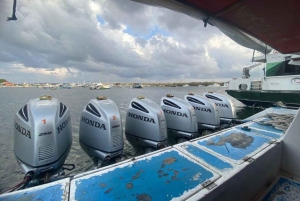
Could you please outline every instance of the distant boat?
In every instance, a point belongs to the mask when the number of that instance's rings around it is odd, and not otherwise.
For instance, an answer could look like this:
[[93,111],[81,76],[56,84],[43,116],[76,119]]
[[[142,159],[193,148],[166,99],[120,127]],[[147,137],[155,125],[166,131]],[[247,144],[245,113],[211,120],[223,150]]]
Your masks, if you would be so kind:
[[109,84],[95,83],[93,84],[91,84],[90,87],[91,90],[99,90],[110,89],[110,85]]
[[186,84],[184,85],[182,86],[184,87],[188,87],[190,85]]
[[110,89],[110,85],[108,84],[104,84],[100,85],[97,89],[103,90],[106,89]]
[[139,83],[133,83],[132,88],[143,88],[143,86]]
[[116,82],[115,87],[120,87],[121,89],[121,86],[122,88],[121,83],[117,83]]

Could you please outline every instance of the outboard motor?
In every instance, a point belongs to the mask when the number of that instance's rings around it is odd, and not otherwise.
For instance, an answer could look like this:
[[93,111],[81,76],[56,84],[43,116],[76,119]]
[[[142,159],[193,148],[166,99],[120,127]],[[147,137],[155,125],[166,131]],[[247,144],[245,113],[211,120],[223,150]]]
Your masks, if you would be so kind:
[[194,93],[189,93],[189,94],[185,96],[185,100],[193,106],[197,119],[198,125],[198,129],[202,131],[205,131],[205,133],[208,133],[208,131],[213,131],[219,128],[220,126],[220,119],[217,107],[216,107],[215,103],[204,97],[202,96],[192,94]]
[[160,106],[153,101],[142,96],[132,99],[129,108],[127,112],[126,120],[125,133],[127,139],[137,152],[142,146],[146,154],[147,153],[167,146],[167,136],[165,116]]
[[167,124],[168,134],[168,136],[175,138],[176,139],[178,143],[197,137],[199,133],[198,132],[197,120],[196,118],[195,111],[192,105],[183,100],[177,98],[170,94],[166,95],[168,96],[162,98],[161,101],[161,108],[163,109],[165,116]]
[[83,110],[81,115],[79,133],[79,139],[80,145],[87,155],[92,158],[93,161],[96,166],[100,167],[106,163],[112,162],[111,158],[114,159],[122,154],[124,145],[123,138],[123,134],[121,118],[119,110],[116,104],[111,100],[103,96],[100,96],[96,98],[89,101],[89,102]]
[[204,96],[210,100],[210,101],[214,102],[218,109],[219,114],[221,123],[231,124],[232,123],[236,120],[236,112],[235,107],[231,99],[223,95],[212,93],[204,93]]
[[42,180],[45,176],[45,179],[50,180],[56,176],[59,176],[64,174],[62,167],[67,157],[72,145],[72,136],[70,110],[65,105],[57,100],[57,99],[50,96],[43,96],[36,99],[32,99],[16,113],[14,121],[14,152],[17,160],[23,171],[26,175],[30,173],[35,180]]

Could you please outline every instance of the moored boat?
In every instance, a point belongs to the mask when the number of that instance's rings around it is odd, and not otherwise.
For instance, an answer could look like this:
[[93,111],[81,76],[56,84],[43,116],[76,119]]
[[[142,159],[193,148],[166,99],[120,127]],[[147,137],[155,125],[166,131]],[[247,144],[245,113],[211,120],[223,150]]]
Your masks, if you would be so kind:
[[139,83],[133,83],[133,84],[131,88],[143,88],[143,85]]
[[252,66],[244,68],[243,73],[243,77],[239,78],[234,78],[229,81],[229,87],[226,91],[229,95],[235,98],[245,104],[245,105],[258,107],[260,106],[265,107],[269,107],[280,101],[288,107],[300,107],[300,63],[298,60],[300,57],[299,55],[286,55],[278,53],[275,53],[264,56],[256,57],[252,60],[255,62],[267,62],[264,68],[260,67],[263,69],[263,77],[250,77],[249,70],[253,68],[259,68],[260,66],[256,64]]

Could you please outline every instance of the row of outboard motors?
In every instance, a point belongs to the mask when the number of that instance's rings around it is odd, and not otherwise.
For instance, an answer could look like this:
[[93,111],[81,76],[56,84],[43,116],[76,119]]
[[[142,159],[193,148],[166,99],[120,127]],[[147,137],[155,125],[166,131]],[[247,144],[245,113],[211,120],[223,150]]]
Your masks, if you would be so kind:
[[[138,151],[141,146],[146,153],[155,150],[166,147],[168,138],[172,138],[179,142],[185,141],[200,136],[199,132],[212,132],[219,129],[224,122],[227,125],[234,122],[236,118],[235,108],[231,100],[222,95],[210,93],[206,93],[202,96],[191,94],[184,96],[184,100],[177,98],[172,95],[168,95],[162,98],[160,105],[149,99],[140,96],[131,100],[129,108],[127,112],[125,126],[125,135],[130,144]],[[55,98],[48,96],[43,96],[39,98],[31,100],[16,113],[14,122],[15,126],[14,133],[14,151],[18,162],[22,168],[25,174],[30,173],[34,178],[43,177],[46,175],[64,175],[63,165],[71,148],[72,140],[72,135],[71,120],[69,108]],[[92,159],[96,165],[100,165],[105,162],[122,155],[124,145],[123,136],[122,122],[119,110],[117,106],[113,101],[102,96],[100,96],[90,101],[83,110],[81,115],[79,133],[79,139],[81,147]]]

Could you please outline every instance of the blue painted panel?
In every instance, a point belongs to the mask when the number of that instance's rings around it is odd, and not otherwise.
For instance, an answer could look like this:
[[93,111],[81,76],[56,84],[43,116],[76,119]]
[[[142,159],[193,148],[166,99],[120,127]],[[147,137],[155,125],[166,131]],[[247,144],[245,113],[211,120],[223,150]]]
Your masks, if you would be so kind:
[[[74,189],[76,195],[71,195],[71,199],[74,196],[76,200],[159,200],[169,200],[175,197],[181,196],[184,192],[194,188],[203,182],[213,177],[213,173],[174,151],[162,152],[161,155],[155,156],[149,159],[136,161],[125,166],[119,166],[115,169],[107,170],[107,172],[100,172],[96,175],[92,176],[86,176],[82,178],[77,178],[71,185],[71,189]],[[71,190],[71,194],[75,193]]]
[[203,160],[210,165],[220,170],[228,169],[232,169],[233,168],[231,164],[226,162],[215,156],[193,145],[188,145],[183,147],[187,151],[193,155]]
[[23,190],[18,192],[12,193],[7,194],[0,197],[0,201],[19,201],[23,200],[34,201],[42,201],[40,200],[47,201],[45,200],[54,201],[62,200],[64,196],[66,201],[67,199],[68,201],[68,191],[64,192],[65,187],[61,184],[58,184],[46,187],[44,186],[40,186],[36,188],[31,188]]
[[[278,139],[283,136],[283,132],[279,133],[280,132],[275,132],[271,131],[270,126],[264,126],[264,127],[258,124],[255,123],[251,125],[248,125],[248,128],[252,129],[249,131],[241,129],[241,127],[240,126],[234,127],[238,129],[239,129],[243,132],[247,133],[251,133],[261,135],[272,138]],[[256,125],[257,125],[261,126],[262,127],[257,129],[257,127]]]
[[300,183],[298,183],[292,180],[290,180],[286,178],[280,177],[277,182],[271,189],[267,194],[262,200],[263,201],[270,201],[268,200],[277,201],[283,201],[300,200],[299,194],[300,190]]
[[236,129],[232,129],[221,134],[209,137],[209,138],[202,139],[198,141],[196,141],[198,144],[207,148],[224,156],[234,160],[240,160],[244,158],[245,156],[249,155],[264,145],[264,143],[268,143],[271,139],[256,135],[250,132],[245,132],[241,130]]
[[283,134],[283,131],[275,128],[276,127],[274,127],[270,125],[265,125],[253,122],[254,123],[249,124],[250,127],[261,129],[267,131],[273,132],[278,134],[281,135]]

